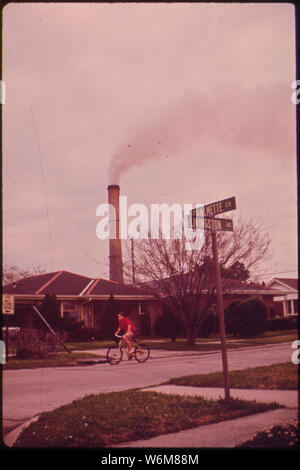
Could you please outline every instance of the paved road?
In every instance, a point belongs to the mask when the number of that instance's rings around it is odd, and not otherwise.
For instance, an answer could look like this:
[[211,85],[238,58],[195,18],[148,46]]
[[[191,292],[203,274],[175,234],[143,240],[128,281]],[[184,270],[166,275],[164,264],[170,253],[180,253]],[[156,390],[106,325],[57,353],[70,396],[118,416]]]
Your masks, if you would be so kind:
[[[3,371],[3,436],[18,426],[44,411],[49,411],[87,394],[123,390],[136,387],[145,387],[157,385],[171,378],[183,375],[207,373],[222,370],[221,352],[199,353],[184,353],[160,351],[152,351],[150,359],[145,363],[140,364],[135,361],[125,361],[114,367],[106,363],[73,367],[65,367],[16,370]],[[233,370],[290,361],[293,350],[290,343],[280,345],[245,348],[228,351],[229,370]]]

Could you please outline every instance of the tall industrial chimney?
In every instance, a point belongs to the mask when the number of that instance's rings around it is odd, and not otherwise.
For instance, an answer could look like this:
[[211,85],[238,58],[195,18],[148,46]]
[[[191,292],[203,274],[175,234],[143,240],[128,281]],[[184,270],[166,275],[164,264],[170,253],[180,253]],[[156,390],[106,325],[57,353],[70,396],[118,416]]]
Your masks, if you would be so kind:
[[119,203],[120,187],[117,185],[109,185],[107,189],[108,191],[108,203],[112,205],[115,209],[115,220],[110,220],[110,224],[115,228],[115,238],[111,237],[109,239],[109,279],[120,283],[124,283],[123,276],[122,249],[122,243],[120,238],[119,225],[120,218],[119,209]]

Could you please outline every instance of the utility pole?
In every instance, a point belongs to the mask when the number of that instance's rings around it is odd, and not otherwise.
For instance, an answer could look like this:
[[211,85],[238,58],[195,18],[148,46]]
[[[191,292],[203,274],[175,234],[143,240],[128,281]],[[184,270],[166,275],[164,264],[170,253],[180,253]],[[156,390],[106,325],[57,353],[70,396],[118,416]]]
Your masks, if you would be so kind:
[[217,302],[218,315],[220,335],[222,355],[223,367],[224,387],[225,395],[225,399],[230,399],[230,390],[229,379],[228,364],[226,342],[225,324],[224,317],[223,299],[221,281],[220,269],[218,257],[218,250],[216,232],[211,230],[212,246],[213,254],[215,271]]
[[134,241],[132,237],[131,242],[131,250],[132,266],[132,278],[134,284],[135,282],[135,274],[134,257]]

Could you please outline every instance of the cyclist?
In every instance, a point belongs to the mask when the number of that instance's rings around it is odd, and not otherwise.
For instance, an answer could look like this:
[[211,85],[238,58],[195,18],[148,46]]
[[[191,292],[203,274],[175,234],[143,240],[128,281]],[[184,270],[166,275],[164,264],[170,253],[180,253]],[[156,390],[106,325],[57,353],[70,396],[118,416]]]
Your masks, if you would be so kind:
[[115,333],[116,336],[122,329],[124,333],[123,338],[123,339],[127,349],[128,358],[131,359],[133,354],[134,350],[132,347],[131,341],[136,330],[136,329],[133,323],[127,318],[123,312],[119,312],[117,316],[118,318],[118,324],[119,324],[118,328]]

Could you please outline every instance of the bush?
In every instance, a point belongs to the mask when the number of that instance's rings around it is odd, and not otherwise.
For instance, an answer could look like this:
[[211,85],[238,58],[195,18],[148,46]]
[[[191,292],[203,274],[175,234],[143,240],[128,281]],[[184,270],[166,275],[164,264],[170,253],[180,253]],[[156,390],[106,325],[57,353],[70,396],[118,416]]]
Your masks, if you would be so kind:
[[177,316],[171,311],[165,307],[163,311],[162,315],[160,315],[155,324],[155,332],[157,335],[164,336],[170,338],[173,342],[179,336],[182,330],[182,326],[181,322]]
[[233,321],[234,329],[235,333],[239,336],[243,338],[251,337],[260,335],[265,331],[267,322],[267,308],[263,301],[257,298],[253,298],[242,302],[238,307],[237,305],[236,316]]
[[297,320],[294,318],[277,318],[273,319],[267,320],[266,330],[269,331],[276,331],[283,330],[296,329],[297,327]]
[[225,311],[225,319],[226,331],[229,333],[243,338],[256,336],[261,334],[266,330],[267,324],[267,309],[263,301],[257,298],[254,298],[243,301],[234,301],[229,304]]
[[16,350],[16,357],[20,359],[33,358],[44,358],[52,354],[56,354],[59,344],[65,340],[64,335],[60,334],[53,335],[52,333],[42,334],[36,329],[23,329],[17,337],[15,346]]
[[144,336],[152,335],[151,334],[151,322],[150,315],[147,313],[146,313],[139,316],[140,322],[140,334]]
[[103,339],[102,330],[98,327],[91,328],[87,327],[84,327],[84,322],[83,321],[79,322],[65,322],[64,329],[67,333],[69,341],[82,341],[82,342],[95,340],[99,340]]
[[217,316],[213,312],[209,312],[209,313],[204,319],[201,324],[198,335],[201,337],[207,338],[212,334],[217,332],[218,330],[218,320]]
[[[57,299],[55,294],[46,294],[44,299],[40,308],[40,312],[44,318],[48,323],[52,329],[57,330],[59,329],[59,325],[61,320],[59,303]],[[36,316],[34,318],[34,327],[42,331],[48,331],[47,327],[40,317]]]
[[239,335],[238,334],[239,322],[238,310],[242,302],[243,301],[235,300],[230,303],[227,307],[224,312],[225,320],[225,324],[226,332],[235,336]]

